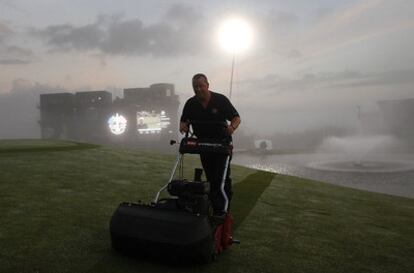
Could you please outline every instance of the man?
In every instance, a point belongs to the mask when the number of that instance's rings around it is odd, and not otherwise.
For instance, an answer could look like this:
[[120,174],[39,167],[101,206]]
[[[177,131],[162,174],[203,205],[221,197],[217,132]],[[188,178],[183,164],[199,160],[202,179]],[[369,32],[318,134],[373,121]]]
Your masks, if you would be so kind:
[[[241,121],[238,112],[231,103],[224,95],[210,91],[207,77],[201,73],[193,76],[192,80],[192,84],[195,95],[189,99],[185,103],[180,121],[180,132],[185,133],[189,131],[189,121],[202,122],[214,122],[226,124],[230,121],[229,125],[225,127],[221,127],[216,124],[198,124],[193,125],[194,134],[199,138],[210,138],[221,139],[226,138],[232,140],[232,135],[238,127]],[[220,187],[225,166],[226,156],[214,154],[201,154],[200,157],[207,179],[210,183],[210,198],[215,213],[219,213],[223,211],[224,205],[224,199],[222,195]],[[231,188],[230,167],[230,161],[229,164],[225,184],[225,190],[230,202],[232,194]]]

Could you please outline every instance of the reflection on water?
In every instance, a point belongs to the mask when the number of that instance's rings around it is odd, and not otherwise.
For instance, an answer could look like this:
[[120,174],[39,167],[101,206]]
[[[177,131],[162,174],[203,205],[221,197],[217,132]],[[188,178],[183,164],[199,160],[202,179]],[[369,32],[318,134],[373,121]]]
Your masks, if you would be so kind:
[[332,171],[351,172],[369,172],[374,173],[397,172],[410,171],[414,169],[414,165],[413,162],[401,161],[382,161],[364,160],[360,160],[354,161],[348,160],[350,161],[338,161],[312,162],[307,165],[307,167],[322,170]]
[[250,166],[249,167],[254,169],[266,171],[274,173],[281,173],[280,170],[278,170],[268,165],[256,164],[254,164]]
[[[342,155],[317,153],[313,154],[268,155],[263,156],[240,153],[235,153],[233,157],[233,163],[253,168],[260,169],[277,173],[302,177],[354,188],[377,192],[414,198],[414,154],[397,154],[393,155],[387,154],[376,156],[375,161],[385,163],[382,167],[378,165],[380,169],[377,171],[373,169],[368,171],[362,169],[355,165],[356,170],[338,170],[326,168],[311,168],[312,164],[324,162],[329,165],[332,162],[349,162],[349,158],[347,158]],[[390,168],[385,171],[385,167]],[[403,166],[404,168],[397,168]]]

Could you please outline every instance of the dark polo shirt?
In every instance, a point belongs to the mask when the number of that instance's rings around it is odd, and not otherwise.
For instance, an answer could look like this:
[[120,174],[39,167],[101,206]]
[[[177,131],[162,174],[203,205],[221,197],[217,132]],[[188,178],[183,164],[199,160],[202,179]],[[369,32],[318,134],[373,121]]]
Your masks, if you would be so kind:
[[[240,115],[226,96],[211,91],[211,97],[207,107],[205,109],[195,96],[192,97],[185,103],[180,121],[184,122],[188,121],[213,122],[221,122],[221,123],[232,120],[235,117]],[[193,128],[195,135],[200,138],[222,138],[226,137],[223,125],[211,124],[194,124]]]

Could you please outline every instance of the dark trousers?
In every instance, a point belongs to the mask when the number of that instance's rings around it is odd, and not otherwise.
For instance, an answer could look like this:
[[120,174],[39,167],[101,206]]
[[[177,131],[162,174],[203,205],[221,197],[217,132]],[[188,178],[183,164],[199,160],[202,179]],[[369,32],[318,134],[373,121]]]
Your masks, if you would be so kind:
[[[201,154],[200,156],[202,165],[205,172],[206,177],[210,184],[210,193],[209,197],[215,212],[219,212],[223,211],[224,207],[224,202],[225,200],[221,191],[221,184],[224,172],[227,155],[207,154]],[[232,195],[232,181],[230,177],[230,164],[231,158],[230,156],[226,177],[225,184],[224,188],[228,198],[230,207],[230,202]]]

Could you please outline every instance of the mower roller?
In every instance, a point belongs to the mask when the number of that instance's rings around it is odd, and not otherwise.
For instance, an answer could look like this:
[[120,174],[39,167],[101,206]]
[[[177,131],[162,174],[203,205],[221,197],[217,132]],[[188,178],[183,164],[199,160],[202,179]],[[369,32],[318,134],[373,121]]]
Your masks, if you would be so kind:
[[[232,143],[227,139],[199,139],[187,134],[180,143],[178,156],[167,184],[158,191],[153,201],[149,204],[124,202],[120,204],[114,213],[110,221],[110,231],[112,247],[124,253],[147,257],[158,257],[162,259],[185,260],[191,260],[203,263],[207,263],[213,260],[233,243],[240,243],[232,239],[232,217],[229,210],[229,200],[224,188],[229,161],[232,153]],[[183,178],[183,160],[185,154],[202,154],[211,153],[220,154],[226,157],[225,165],[221,183],[221,190],[224,200],[224,206],[221,214],[214,213],[209,198],[210,185],[208,181],[201,181],[202,169],[195,169],[194,179],[190,181]],[[161,193],[166,190],[170,196],[166,198],[160,198]],[[179,167],[181,168],[179,179],[174,179],[176,172]]]

